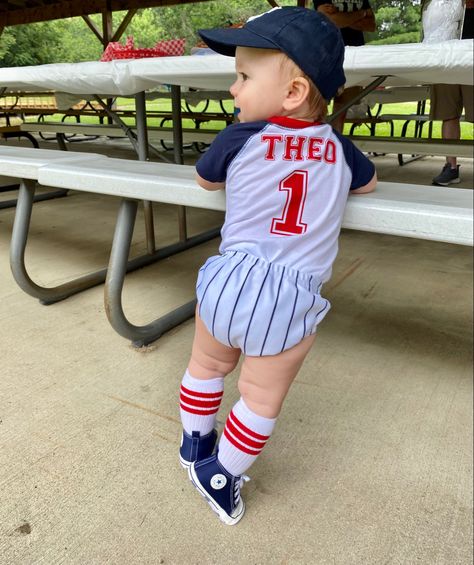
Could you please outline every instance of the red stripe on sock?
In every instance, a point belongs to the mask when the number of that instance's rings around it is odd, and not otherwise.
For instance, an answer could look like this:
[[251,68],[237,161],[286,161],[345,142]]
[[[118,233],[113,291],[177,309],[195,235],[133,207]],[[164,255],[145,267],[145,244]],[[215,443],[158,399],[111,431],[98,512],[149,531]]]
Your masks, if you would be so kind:
[[239,450],[245,453],[250,455],[257,456],[260,452],[261,451],[252,450],[247,448],[236,441],[230,434],[227,430],[227,428],[224,428],[224,432],[223,433],[224,435],[231,444]]
[[243,431],[251,436],[255,439],[260,440],[267,441],[270,436],[268,435],[266,436],[259,434],[256,432],[247,427],[237,418],[235,414],[232,409],[230,415],[235,422]]
[[183,405],[180,401],[180,408],[186,412],[198,415],[205,416],[212,415],[218,412],[218,408],[212,410],[194,409],[185,405]]
[[238,428],[234,425],[230,419],[227,419],[225,426],[225,428],[235,436],[239,441],[243,443],[246,447],[256,449],[259,451],[261,451],[265,445],[265,440],[263,443],[254,441],[245,435],[240,432]]
[[188,395],[211,399],[218,398],[222,398],[223,394],[223,391],[219,391],[207,393],[206,392],[194,391],[187,388],[182,385],[181,386],[181,390]]
[[181,393],[180,397],[180,401],[184,402],[191,405],[195,407],[210,408],[219,407],[222,399],[212,400],[197,400],[193,398],[187,396]]

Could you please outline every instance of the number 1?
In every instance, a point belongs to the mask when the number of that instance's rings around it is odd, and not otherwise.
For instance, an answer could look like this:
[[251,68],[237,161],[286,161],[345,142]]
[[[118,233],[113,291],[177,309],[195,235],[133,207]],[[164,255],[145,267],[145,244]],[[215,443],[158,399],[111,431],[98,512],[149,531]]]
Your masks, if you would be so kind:
[[300,235],[305,233],[307,228],[307,224],[302,222],[304,206],[307,192],[308,178],[308,171],[294,171],[279,183],[279,191],[287,191],[285,206],[281,217],[272,219],[271,233],[282,235]]

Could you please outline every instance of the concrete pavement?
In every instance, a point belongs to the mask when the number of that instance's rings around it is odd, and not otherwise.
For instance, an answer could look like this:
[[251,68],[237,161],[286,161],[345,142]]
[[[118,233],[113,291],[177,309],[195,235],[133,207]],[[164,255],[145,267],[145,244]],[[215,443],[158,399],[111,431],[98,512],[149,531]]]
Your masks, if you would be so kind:
[[[344,230],[333,276],[324,291],[334,306],[321,327],[316,343],[290,392],[272,438],[249,474],[252,479],[243,489],[248,511],[239,526],[224,527],[190,485],[177,457],[180,433],[177,391],[189,354],[193,331],[193,321],[186,322],[147,348],[138,351],[112,330],[105,317],[102,285],[54,305],[44,306],[22,292],[12,278],[7,261],[14,210],[0,210],[0,325],[1,329],[0,410],[0,565],[107,564],[364,565],[379,564],[468,565],[472,560],[472,249],[453,245]],[[66,198],[35,204],[26,262],[32,276],[46,286],[106,264],[118,202],[113,199],[75,193]],[[143,323],[192,297],[197,268],[219,243],[215,240],[127,276],[124,305],[134,323]],[[400,168],[394,156],[376,157],[380,179],[426,183],[442,166],[441,158],[427,158]],[[156,206],[158,240],[167,243],[177,236],[173,208]],[[189,210],[191,230],[198,231],[221,220],[220,214]],[[237,397],[236,372],[228,377],[219,425]],[[463,186],[472,187],[472,160],[463,160]],[[133,250],[143,250],[143,224],[138,220]],[[75,144],[74,150],[87,150],[86,144]],[[128,155],[125,146],[114,154]]]

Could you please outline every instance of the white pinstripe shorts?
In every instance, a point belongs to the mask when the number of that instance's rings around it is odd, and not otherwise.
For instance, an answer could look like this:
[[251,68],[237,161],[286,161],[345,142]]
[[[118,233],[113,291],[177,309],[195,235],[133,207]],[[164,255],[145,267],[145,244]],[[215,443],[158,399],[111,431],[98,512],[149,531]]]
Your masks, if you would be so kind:
[[199,271],[196,288],[199,315],[210,333],[219,341],[228,346],[241,349],[244,354],[252,356],[260,356],[277,354],[298,344],[304,337],[315,333],[317,326],[330,309],[330,303],[318,293],[322,284],[311,275],[277,264],[271,263],[244,252],[236,251],[228,251],[221,255],[210,257]]

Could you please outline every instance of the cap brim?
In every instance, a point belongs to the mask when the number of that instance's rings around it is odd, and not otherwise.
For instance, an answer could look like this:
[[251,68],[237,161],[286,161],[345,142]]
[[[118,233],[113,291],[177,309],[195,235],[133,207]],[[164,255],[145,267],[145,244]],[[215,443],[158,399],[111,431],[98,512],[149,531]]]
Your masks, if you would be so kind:
[[270,41],[252,32],[245,28],[225,28],[221,29],[197,30],[200,36],[210,48],[220,54],[228,56],[235,56],[235,51],[237,46],[267,49],[279,49],[277,45]]

